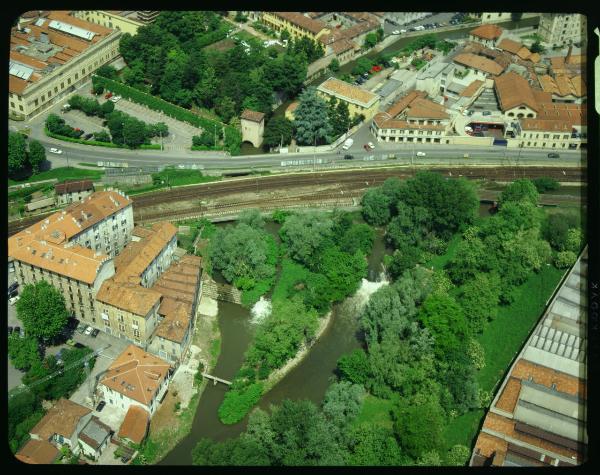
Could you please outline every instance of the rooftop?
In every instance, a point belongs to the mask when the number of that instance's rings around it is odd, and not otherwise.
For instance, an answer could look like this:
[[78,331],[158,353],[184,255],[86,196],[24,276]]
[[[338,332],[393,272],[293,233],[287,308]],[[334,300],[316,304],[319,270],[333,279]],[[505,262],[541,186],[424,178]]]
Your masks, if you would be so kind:
[[522,43],[506,38],[504,38],[497,44],[497,48],[507,51],[513,54],[517,54],[521,49],[523,47]]
[[95,415],[90,420],[82,430],[78,437],[90,447],[96,450],[100,448],[104,442],[110,435],[112,431],[110,427],[100,421]]
[[56,434],[61,435],[66,438],[70,439],[74,432],[81,418],[90,413],[92,411],[85,407],[64,398],[60,398],[57,402],[36,425],[29,432],[38,436],[43,440],[48,440]]
[[94,189],[92,180],[71,180],[60,183],[55,184],[54,186],[56,194],[62,195],[63,194],[77,192],[92,190],[93,191]]
[[495,78],[495,86],[500,106],[502,111],[506,111],[518,106],[524,105],[535,111],[539,111],[539,106],[534,95],[531,87],[528,81],[524,78],[516,73],[511,71]]
[[16,454],[16,458],[22,462],[29,464],[51,464],[56,460],[60,453],[59,450],[46,440],[39,441],[34,439],[30,439],[26,443]]
[[108,369],[100,383],[111,389],[143,404],[149,406],[163,381],[167,378],[170,367],[169,363],[131,344],[118,356]]
[[316,35],[323,30],[327,28],[326,24],[318,20],[315,20],[304,15],[298,12],[264,12],[266,13],[270,13],[295,25]]
[[96,296],[96,300],[98,301],[143,317],[147,316],[152,309],[161,299],[161,294],[154,290],[143,287],[138,283],[133,283],[121,281],[116,282],[114,278],[104,280]]
[[263,121],[264,119],[265,114],[261,112],[255,111],[249,109],[245,109],[242,113],[240,117],[242,119],[243,119],[259,123]]
[[490,40],[494,40],[500,37],[504,30],[500,27],[494,24],[484,24],[470,31],[470,35],[472,35],[484,39]]
[[472,97],[479,89],[484,83],[480,80],[475,80],[465,88],[460,94],[460,96],[465,97]]
[[502,73],[505,68],[496,62],[485,57],[470,53],[461,53],[454,56],[453,61],[455,62],[484,72],[496,76]]
[[130,405],[125,417],[120,427],[118,434],[118,438],[126,438],[137,444],[140,444],[146,436],[150,417],[147,411],[138,405]]
[[318,86],[317,90],[328,95],[332,95],[347,102],[350,102],[367,108],[373,105],[379,98],[379,96],[363,89],[359,87],[333,77],[331,77]]

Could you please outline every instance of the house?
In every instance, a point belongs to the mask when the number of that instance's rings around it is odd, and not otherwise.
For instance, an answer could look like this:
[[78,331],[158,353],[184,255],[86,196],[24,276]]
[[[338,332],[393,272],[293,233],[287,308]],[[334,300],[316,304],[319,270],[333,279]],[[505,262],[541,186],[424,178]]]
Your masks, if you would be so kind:
[[144,409],[137,405],[131,405],[128,410],[119,430],[118,435],[119,438],[124,441],[129,441],[139,445],[145,438],[147,434],[149,425],[150,417],[149,413]]
[[[483,56],[471,53],[460,53],[453,58],[453,62],[460,66],[459,71],[461,70],[465,72],[465,74],[470,71],[474,72],[478,79],[484,79],[490,76],[497,76],[501,74],[505,68],[497,62]],[[455,75],[457,74],[455,69]]]
[[264,132],[265,122],[264,120],[265,114],[261,112],[245,109],[240,116],[242,132],[242,140],[250,142],[256,149],[262,145]]
[[317,41],[321,35],[328,33],[330,31],[326,24],[318,20],[313,19],[298,12],[263,12],[261,19],[263,23],[280,34],[284,30],[288,31],[293,39],[296,40],[303,37],[307,37],[315,41]]
[[30,439],[15,455],[18,461],[30,464],[53,464],[60,454],[59,450],[52,444],[45,440],[41,440]]
[[132,344],[127,347],[114,361],[100,379],[97,389],[99,396],[105,400],[108,406],[127,410],[133,405],[138,405],[153,415],[167,391],[168,385],[172,372],[171,364],[151,354]]
[[55,184],[54,187],[55,191],[56,203],[59,206],[72,203],[72,202],[81,201],[94,192],[94,188],[92,180],[70,180]]
[[538,100],[540,95],[538,91],[534,91],[527,80],[518,74],[512,71],[499,76],[494,79],[494,85],[501,110],[507,119],[515,117],[520,118],[536,118],[539,109]]
[[480,43],[488,47],[494,47],[497,41],[502,35],[504,30],[500,27],[494,24],[484,24],[470,31],[469,36],[469,40]]
[[366,122],[373,117],[379,108],[380,100],[380,96],[363,89],[359,87],[333,77],[332,76],[317,87],[317,94],[328,100],[332,97],[347,104],[351,119],[358,115],[364,115]]
[[73,453],[79,453],[80,448],[78,442],[78,437],[80,433],[92,417],[92,411],[85,407],[64,398],[61,398],[31,430],[30,435],[33,440],[51,442],[59,446],[67,445]]
[[101,453],[108,445],[112,431],[110,427],[100,421],[96,416],[93,416],[79,434],[79,443],[82,453],[97,460]]

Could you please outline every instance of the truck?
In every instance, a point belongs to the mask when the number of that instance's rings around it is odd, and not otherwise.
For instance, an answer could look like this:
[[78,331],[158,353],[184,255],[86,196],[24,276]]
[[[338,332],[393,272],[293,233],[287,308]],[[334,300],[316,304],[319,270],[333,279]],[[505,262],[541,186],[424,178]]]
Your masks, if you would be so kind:
[[342,150],[347,150],[352,146],[354,141],[353,140],[352,138],[347,138],[349,139],[346,139],[342,147],[344,149]]

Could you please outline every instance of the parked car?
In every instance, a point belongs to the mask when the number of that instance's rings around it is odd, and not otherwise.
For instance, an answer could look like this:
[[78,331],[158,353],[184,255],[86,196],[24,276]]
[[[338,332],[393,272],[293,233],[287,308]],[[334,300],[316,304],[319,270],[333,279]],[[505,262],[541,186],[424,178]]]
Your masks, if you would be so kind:
[[400,31],[399,30],[395,30],[391,33],[395,35],[401,34],[400,33]]
[[98,412],[101,412],[105,406],[106,405],[105,401],[100,401],[96,408],[97,413]]
[[50,148],[50,153],[61,154],[63,153],[62,150],[55,148]]
[[91,335],[92,331],[93,331],[93,327],[89,326],[88,325],[84,332],[84,334],[88,336]]
[[82,344],[78,342],[77,342],[73,345],[75,349],[76,348],[85,348],[85,345]]
[[14,329],[14,333],[18,335],[22,334],[21,333],[21,328],[19,326],[15,326]]
[[14,329],[13,328],[12,326],[8,326],[8,335],[11,335],[12,334]]
[[8,291],[9,295],[11,293],[18,288],[19,285],[18,282],[14,282],[8,287]]
[[88,326],[83,323],[82,323],[77,326],[76,331],[81,334],[83,334]]
[[77,318],[71,317],[70,317],[67,322],[67,327],[71,329],[76,329],[78,326],[80,322]]
[[62,358],[63,358],[64,349],[61,349],[55,356],[57,364],[59,365],[63,365],[64,363]]
[[92,133],[88,133],[84,135],[84,139],[88,140],[93,137],[94,134]]
[[11,305],[15,305],[17,303],[20,298],[20,296],[16,295],[18,296],[11,297],[9,300],[9,304]]
[[95,338],[99,333],[101,331],[98,329],[93,329],[92,333],[91,331],[91,336]]
[[114,103],[118,102],[121,98],[121,96],[114,96],[109,99],[109,100]]
[[370,141],[367,145],[370,149],[374,149],[375,147],[375,145],[371,142]]
[[114,95],[110,92],[107,92],[106,96],[105,94],[105,99],[109,99]]
[[344,159],[349,160],[353,159],[354,158],[353,155],[347,154],[345,156],[344,154]]
[[489,111],[484,111],[483,110],[482,115],[486,116],[491,115],[491,112]]
[[8,298],[12,298],[18,296],[18,290],[16,289],[14,290],[9,294],[8,293]]
[[406,33],[408,31],[405,29],[401,29],[400,31],[401,35],[402,33]]
[[554,152],[552,153],[548,153],[548,158],[560,158],[560,155],[558,153],[554,153]]
[[484,136],[483,132],[479,131],[477,132],[476,133],[475,131],[474,136],[479,137],[484,137]]
[[426,153],[424,152],[418,151],[420,152],[416,152],[416,155],[422,157],[422,156],[426,156]]
[[74,346],[75,345],[75,341],[72,339],[68,339],[66,342],[66,344],[70,346]]

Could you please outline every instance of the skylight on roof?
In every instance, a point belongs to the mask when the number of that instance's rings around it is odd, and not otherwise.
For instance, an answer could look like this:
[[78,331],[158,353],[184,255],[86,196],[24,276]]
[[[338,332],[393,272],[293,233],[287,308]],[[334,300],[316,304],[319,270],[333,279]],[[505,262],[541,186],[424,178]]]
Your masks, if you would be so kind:
[[48,26],[53,29],[66,33],[91,41],[96,33],[60,21],[52,20]]
[[15,61],[9,61],[9,74],[10,74],[24,80],[28,80],[33,73],[34,69]]

